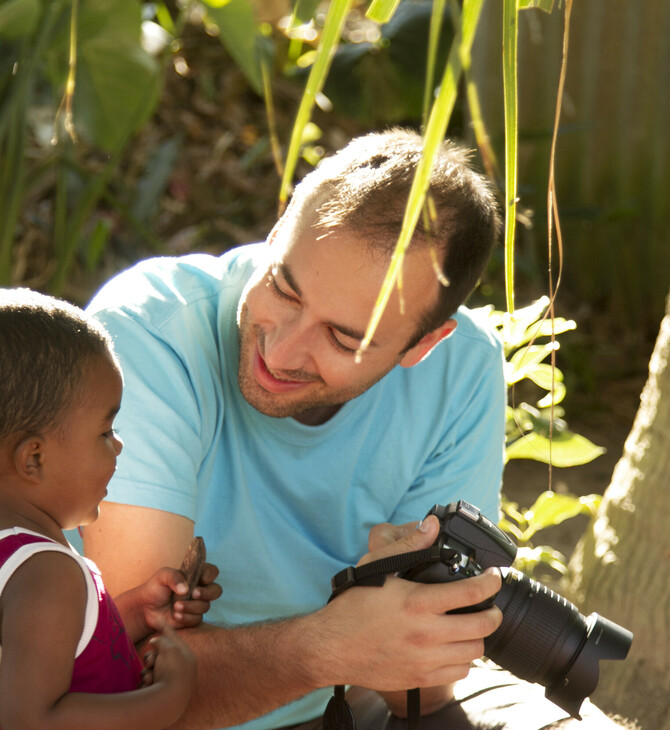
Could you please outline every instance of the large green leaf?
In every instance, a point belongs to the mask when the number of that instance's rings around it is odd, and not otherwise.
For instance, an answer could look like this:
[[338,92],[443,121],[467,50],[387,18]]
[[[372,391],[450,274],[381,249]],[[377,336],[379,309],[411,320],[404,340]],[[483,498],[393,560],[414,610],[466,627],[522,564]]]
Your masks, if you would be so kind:
[[[162,76],[160,64],[143,50],[140,42],[141,30],[141,6],[136,0],[80,0],[77,28],[77,69],[73,105],[76,132],[109,153],[117,148],[150,117],[157,104]],[[68,33],[61,37],[60,47],[54,49],[64,77],[69,37]]]
[[13,40],[31,35],[36,28],[42,9],[42,3],[38,0],[0,0],[0,38],[8,40]]
[[554,466],[559,467],[575,466],[587,463],[604,453],[605,449],[596,445],[581,435],[572,433],[564,434],[559,438],[550,439],[537,433],[530,432],[507,446],[505,451],[506,459],[531,459],[545,463],[550,463]]
[[262,94],[262,79],[259,55],[257,51],[259,38],[258,27],[252,4],[247,0],[229,0],[225,3],[218,0],[204,0],[208,8],[208,16],[219,28],[221,41],[235,62],[245,75],[254,90],[260,95]]
[[587,500],[568,494],[559,494],[553,491],[546,491],[539,495],[535,502],[525,513],[524,517],[528,524],[528,530],[532,530],[533,533],[545,528],[553,526],[581,514],[591,514],[591,508],[589,501],[596,495],[591,495]]

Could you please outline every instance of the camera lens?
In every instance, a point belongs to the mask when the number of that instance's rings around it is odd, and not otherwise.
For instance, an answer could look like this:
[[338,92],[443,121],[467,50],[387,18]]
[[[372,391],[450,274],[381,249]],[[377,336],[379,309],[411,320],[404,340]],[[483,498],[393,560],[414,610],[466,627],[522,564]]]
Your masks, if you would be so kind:
[[485,655],[520,678],[546,686],[546,696],[576,718],[583,700],[597,685],[599,672],[598,661],[602,659],[625,659],[632,639],[632,633],[594,614],[585,618],[572,603],[540,583],[511,568],[502,568],[503,584],[494,602],[503,613],[503,620],[499,628],[485,640]]

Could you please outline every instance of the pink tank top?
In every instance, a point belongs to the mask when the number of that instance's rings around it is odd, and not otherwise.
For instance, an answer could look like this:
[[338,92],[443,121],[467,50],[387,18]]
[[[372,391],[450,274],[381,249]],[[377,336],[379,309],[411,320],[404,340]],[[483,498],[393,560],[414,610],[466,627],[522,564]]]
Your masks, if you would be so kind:
[[70,692],[101,693],[116,693],[137,689],[140,684],[142,666],[133,644],[128,636],[117,608],[104,586],[100,573],[93,562],[81,556],[75,551],[37,533],[19,528],[0,530],[0,595],[11,576],[22,563],[36,553],[43,551],[58,551],[71,556],[81,567],[86,581],[87,591],[87,601],[84,627],[76,651]]

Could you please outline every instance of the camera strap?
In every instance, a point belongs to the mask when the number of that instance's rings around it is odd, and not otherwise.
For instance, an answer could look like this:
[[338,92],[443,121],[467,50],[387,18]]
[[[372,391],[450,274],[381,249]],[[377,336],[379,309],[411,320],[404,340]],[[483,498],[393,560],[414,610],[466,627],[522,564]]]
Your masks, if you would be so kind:
[[[383,587],[388,575],[393,575],[429,563],[441,562],[442,554],[439,546],[435,544],[428,548],[387,557],[356,567],[350,566],[334,575],[331,581],[332,591],[329,602],[346,590],[355,586]],[[326,708],[323,718],[323,730],[356,730],[356,725],[354,715],[345,697],[345,687],[337,684],[334,688],[334,693]],[[409,730],[419,730],[420,720],[420,690],[416,688],[407,690],[407,717]]]

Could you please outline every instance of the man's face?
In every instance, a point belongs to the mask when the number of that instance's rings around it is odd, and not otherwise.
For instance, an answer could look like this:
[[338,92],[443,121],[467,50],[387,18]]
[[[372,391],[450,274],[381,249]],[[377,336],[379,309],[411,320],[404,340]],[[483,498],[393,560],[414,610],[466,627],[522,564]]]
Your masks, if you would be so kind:
[[420,316],[436,302],[438,286],[427,249],[407,255],[403,267],[403,290],[404,314],[400,313],[400,301],[397,291],[393,294],[369,347],[357,364],[355,354],[362,340],[389,263],[388,257],[370,254],[366,246],[349,233],[332,233],[320,239],[309,228],[289,242],[279,233],[267,250],[267,264],[259,268],[243,292],[238,311],[240,342],[239,385],[244,398],[259,411],[274,418],[291,416],[304,423],[313,424],[325,422],[346,402],[361,394],[398,364],[411,365],[419,361],[429,347],[421,343],[407,352],[403,351],[417,329]]

